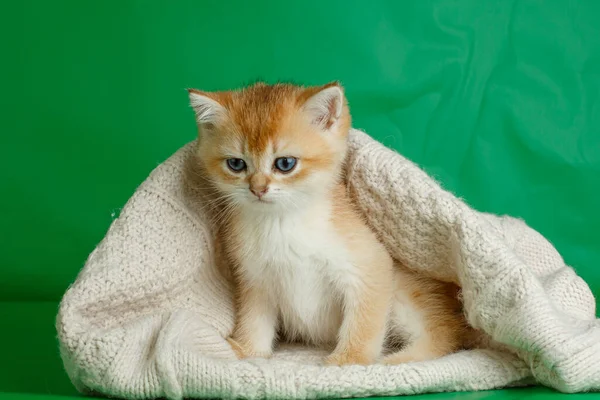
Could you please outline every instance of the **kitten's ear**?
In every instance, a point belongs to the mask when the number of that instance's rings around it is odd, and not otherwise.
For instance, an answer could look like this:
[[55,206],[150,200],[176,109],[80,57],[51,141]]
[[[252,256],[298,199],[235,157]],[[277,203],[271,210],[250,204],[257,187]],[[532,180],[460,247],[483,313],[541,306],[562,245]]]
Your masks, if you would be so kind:
[[197,123],[200,125],[214,125],[225,112],[224,107],[219,103],[215,94],[204,92],[194,89],[188,89],[190,103],[195,112]]
[[343,108],[345,99],[343,91],[341,87],[336,81],[321,87],[309,88],[304,95],[308,97],[303,106],[303,110],[310,116],[311,122],[326,130],[330,130],[342,116]]

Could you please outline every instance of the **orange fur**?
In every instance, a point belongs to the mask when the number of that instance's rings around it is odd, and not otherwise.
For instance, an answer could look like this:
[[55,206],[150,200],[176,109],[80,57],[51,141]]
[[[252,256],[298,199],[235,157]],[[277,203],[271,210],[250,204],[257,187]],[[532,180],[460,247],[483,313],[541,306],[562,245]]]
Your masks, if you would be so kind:
[[451,283],[442,282],[419,275],[396,262],[397,274],[397,293],[406,293],[414,306],[420,310],[424,318],[424,334],[407,341],[402,349],[385,357],[383,362],[389,364],[397,364],[407,362],[422,361],[439,357],[471,346],[477,334],[468,325],[464,317],[459,295],[460,291],[459,287]]
[[[352,203],[340,178],[346,150],[346,140],[351,123],[349,110],[341,88],[337,83],[307,88],[287,84],[268,85],[260,83],[238,91],[208,93],[191,89],[190,97],[198,118],[199,136],[195,177],[201,177],[217,235],[218,262],[234,282],[236,305],[236,326],[229,341],[239,357],[269,357],[278,331],[282,331],[287,339],[335,347],[327,362],[334,365],[374,363],[382,355],[384,341],[403,342],[404,348],[382,360],[387,363],[414,361],[440,356],[461,349],[469,332],[461,312],[457,288],[418,276],[402,266],[395,264]],[[296,166],[290,173],[277,170],[275,160],[280,157],[297,159]],[[227,159],[243,159],[246,168],[235,172],[228,167]]]

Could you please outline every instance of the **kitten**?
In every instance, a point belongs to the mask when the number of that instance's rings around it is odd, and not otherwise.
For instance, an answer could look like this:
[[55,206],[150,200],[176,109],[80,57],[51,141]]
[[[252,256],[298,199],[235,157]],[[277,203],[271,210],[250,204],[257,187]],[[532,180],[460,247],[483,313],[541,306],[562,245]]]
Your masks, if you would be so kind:
[[435,358],[458,350],[464,346],[468,328],[462,315],[456,287],[421,277],[394,262],[352,204],[342,180],[342,171],[351,119],[342,87],[336,83],[307,88],[286,84],[268,85],[259,83],[239,91],[206,92],[190,89],[189,96],[200,129],[196,154],[200,169],[216,195],[212,204],[216,205],[215,219],[218,226],[218,241],[231,267],[236,299],[236,324],[229,342],[240,358],[270,356],[279,331],[286,339],[335,348],[325,362],[332,365],[369,364],[377,361],[396,344],[402,347],[381,360],[391,364]]

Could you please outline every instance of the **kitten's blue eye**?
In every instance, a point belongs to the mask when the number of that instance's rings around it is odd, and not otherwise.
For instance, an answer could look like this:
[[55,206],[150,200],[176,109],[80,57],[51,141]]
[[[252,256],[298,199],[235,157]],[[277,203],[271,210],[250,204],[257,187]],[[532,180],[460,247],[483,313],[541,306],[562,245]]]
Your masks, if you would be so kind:
[[297,163],[297,159],[293,157],[281,157],[276,159],[274,165],[276,169],[280,171],[285,173],[289,172],[293,170]]
[[228,166],[231,170],[235,172],[239,172],[243,171],[246,167],[246,164],[244,160],[237,158],[231,158],[226,160]]

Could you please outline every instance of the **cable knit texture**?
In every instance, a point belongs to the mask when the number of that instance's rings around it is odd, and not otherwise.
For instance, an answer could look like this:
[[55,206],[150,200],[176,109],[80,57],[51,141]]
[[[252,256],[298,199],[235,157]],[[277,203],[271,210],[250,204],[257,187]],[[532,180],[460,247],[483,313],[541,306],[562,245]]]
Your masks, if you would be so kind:
[[207,219],[184,185],[183,165],[193,150],[193,144],[187,145],[154,170],[148,179],[137,189],[62,300],[57,321],[61,352],[66,370],[79,391],[126,398],[277,398],[298,399],[400,395],[426,392],[492,389],[538,382],[567,393],[600,389],[600,322],[595,317],[595,300],[586,283],[570,268],[547,240],[520,220],[477,212],[442,188],[413,163],[359,131],[352,130],[346,173],[348,191],[392,255],[412,268],[433,278],[460,283],[468,321],[491,336],[494,345],[487,349],[465,351],[431,361],[393,366],[322,367],[323,351],[301,347],[283,346],[273,358],[238,361],[225,340],[233,328],[232,291],[215,266]]

